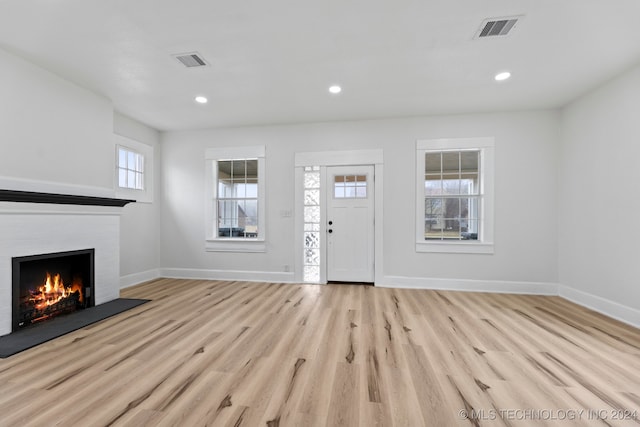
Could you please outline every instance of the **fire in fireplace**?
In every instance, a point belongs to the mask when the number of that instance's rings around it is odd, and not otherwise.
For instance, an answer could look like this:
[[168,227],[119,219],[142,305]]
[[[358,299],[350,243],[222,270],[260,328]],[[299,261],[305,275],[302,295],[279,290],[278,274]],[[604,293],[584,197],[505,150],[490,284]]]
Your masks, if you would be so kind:
[[61,315],[93,306],[94,256],[94,249],[73,251],[12,258],[13,288],[13,331]]

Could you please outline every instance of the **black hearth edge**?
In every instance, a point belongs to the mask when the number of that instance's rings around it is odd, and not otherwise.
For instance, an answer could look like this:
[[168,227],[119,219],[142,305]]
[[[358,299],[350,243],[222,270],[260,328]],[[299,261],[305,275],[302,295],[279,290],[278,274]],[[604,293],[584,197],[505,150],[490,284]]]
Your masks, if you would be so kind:
[[[53,319],[35,325],[29,326],[7,335],[0,337],[0,359],[9,357],[15,354],[38,345],[69,333],[86,327],[100,321],[124,312],[150,301],[146,299],[137,299],[119,298],[114,300],[66,315],[59,316]],[[136,316],[140,313],[131,315]]]
[[58,204],[67,205],[97,206],[114,207],[123,207],[129,203],[135,202],[135,200],[76,195],[22,191],[0,189],[0,202],[36,203]]

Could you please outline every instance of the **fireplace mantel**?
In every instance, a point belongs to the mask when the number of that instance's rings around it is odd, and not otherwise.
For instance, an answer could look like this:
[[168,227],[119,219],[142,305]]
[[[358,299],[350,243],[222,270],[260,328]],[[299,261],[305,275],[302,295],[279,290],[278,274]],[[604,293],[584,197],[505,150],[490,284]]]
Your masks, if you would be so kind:
[[132,200],[102,197],[74,195],[53,193],[48,193],[28,191],[18,191],[14,190],[0,189],[0,202],[38,203],[71,205],[92,206],[119,207],[123,207],[127,204],[136,201]]

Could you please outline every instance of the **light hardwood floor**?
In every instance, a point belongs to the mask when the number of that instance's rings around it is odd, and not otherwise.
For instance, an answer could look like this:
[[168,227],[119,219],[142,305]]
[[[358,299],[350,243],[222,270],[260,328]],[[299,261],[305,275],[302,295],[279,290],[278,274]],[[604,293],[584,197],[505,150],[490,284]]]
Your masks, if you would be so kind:
[[545,425],[640,425],[640,331],[555,297],[387,289],[356,285],[304,285],[162,279],[124,290],[123,297],[152,299],[149,303],[4,360],[0,360],[0,426],[58,425],[99,426],[113,425],[150,426],[416,426],[497,425],[520,426]]

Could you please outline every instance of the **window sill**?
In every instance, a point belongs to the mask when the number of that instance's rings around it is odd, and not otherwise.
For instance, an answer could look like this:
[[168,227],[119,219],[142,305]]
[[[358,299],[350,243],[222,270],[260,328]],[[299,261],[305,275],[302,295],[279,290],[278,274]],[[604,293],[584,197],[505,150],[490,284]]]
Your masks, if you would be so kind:
[[494,254],[494,244],[485,242],[465,242],[457,241],[455,242],[434,242],[430,243],[424,242],[416,242],[416,252],[421,253],[454,253],[477,254]]
[[205,250],[208,252],[229,252],[252,253],[262,253],[266,252],[266,244],[264,239],[240,239],[229,238],[225,239],[212,239],[206,241]]

